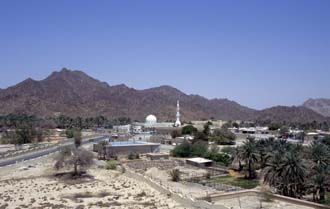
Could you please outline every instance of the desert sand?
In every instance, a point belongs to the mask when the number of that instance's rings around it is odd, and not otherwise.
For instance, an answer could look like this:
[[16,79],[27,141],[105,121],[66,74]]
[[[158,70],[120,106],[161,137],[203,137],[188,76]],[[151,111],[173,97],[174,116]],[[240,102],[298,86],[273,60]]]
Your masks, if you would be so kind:
[[93,167],[87,172],[92,178],[85,178],[77,180],[65,180],[64,178],[54,177],[54,171],[52,168],[52,161],[43,159],[32,162],[26,162],[24,165],[8,167],[0,169],[0,208],[41,208],[120,208],[130,208],[134,209],[143,208],[182,208],[173,200],[165,194],[162,194],[152,188],[145,183],[134,180],[117,171],[109,171],[102,168]]

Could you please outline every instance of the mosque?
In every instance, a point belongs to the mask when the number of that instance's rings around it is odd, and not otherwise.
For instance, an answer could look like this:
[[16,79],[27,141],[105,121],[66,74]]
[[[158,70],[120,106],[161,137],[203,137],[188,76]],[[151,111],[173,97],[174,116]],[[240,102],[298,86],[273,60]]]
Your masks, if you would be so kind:
[[160,122],[162,123],[157,122],[157,117],[153,115],[148,115],[145,120],[145,123],[143,125],[144,127],[149,128],[166,127],[181,127],[181,123],[180,118],[181,117],[180,112],[180,105],[179,101],[177,101],[177,105],[176,122],[174,124],[170,122]]
[[156,116],[151,114],[147,116],[144,123],[138,122],[129,125],[119,126],[114,126],[114,129],[113,127],[115,133],[136,133],[136,134],[144,132],[152,132],[156,130],[158,131],[161,130],[171,130],[174,128],[180,128],[182,124],[181,121],[180,116],[181,118],[180,109],[180,104],[178,100],[177,102],[177,106],[176,119],[175,123],[171,122],[158,122]]

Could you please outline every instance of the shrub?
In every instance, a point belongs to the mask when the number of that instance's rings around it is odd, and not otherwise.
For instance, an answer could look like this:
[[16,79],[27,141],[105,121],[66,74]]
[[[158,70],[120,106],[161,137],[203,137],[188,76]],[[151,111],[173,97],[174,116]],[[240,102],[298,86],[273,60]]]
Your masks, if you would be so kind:
[[196,128],[192,125],[188,125],[183,127],[181,132],[182,132],[183,135],[188,135],[186,134],[191,135],[198,131],[197,128]]
[[208,136],[203,132],[198,131],[194,133],[194,140],[200,140],[207,141],[208,140]]
[[72,129],[67,129],[65,133],[66,133],[66,137],[69,138],[73,138],[74,136],[74,130]]
[[187,143],[189,142],[185,142],[177,146],[171,151],[171,155],[175,157],[187,157],[191,156],[192,148],[191,149],[191,144]]
[[206,153],[205,157],[216,162],[217,163],[224,166],[227,166],[231,164],[231,158],[228,154],[222,153],[215,153],[210,152]]
[[218,149],[214,148],[209,151],[207,145],[198,143],[196,144],[190,144],[186,142],[176,147],[171,151],[171,155],[175,157],[184,157],[182,158],[189,157],[204,157],[214,161],[221,165],[228,166],[231,162],[232,161],[230,155],[229,155],[225,153],[218,153]]
[[223,145],[234,145],[235,143],[236,137],[233,133],[226,129],[222,128],[222,129],[215,130],[210,139],[218,144]]
[[208,152],[208,148],[207,145],[203,144],[193,144],[191,147],[191,156],[196,157],[202,157]]
[[55,160],[55,169],[58,170],[65,167],[73,167],[74,170],[73,173],[74,176],[79,174],[80,173],[79,168],[86,168],[90,167],[93,163],[93,153],[90,152],[82,148],[70,147],[68,146],[63,148],[57,156]]
[[222,152],[232,156],[235,155],[236,151],[236,148],[232,147],[225,147],[221,149],[221,153]]
[[128,156],[129,161],[130,160],[139,159],[140,157],[138,153],[131,152]]
[[112,160],[108,161],[106,163],[106,170],[115,170],[117,166],[117,165],[116,161]]
[[174,169],[170,171],[171,180],[175,182],[177,182],[181,180],[180,171],[178,169]]
[[277,123],[270,123],[268,126],[269,130],[271,131],[275,131],[281,128],[283,126],[281,124]]

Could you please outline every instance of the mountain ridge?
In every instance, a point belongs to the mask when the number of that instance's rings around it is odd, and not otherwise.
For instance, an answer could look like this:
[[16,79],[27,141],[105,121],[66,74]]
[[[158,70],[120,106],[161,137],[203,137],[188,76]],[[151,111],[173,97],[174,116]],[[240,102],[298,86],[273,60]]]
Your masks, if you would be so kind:
[[326,117],[330,117],[330,99],[322,98],[317,98],[313,99],[311,98],[304,102],[302,106],[303,106],[312,110],[320,114],[321,114]]
[[135,89],[122,84],[112,86],[89,76],[85,73],[81,71],[74,71],[64,68],[61,71],[52,73],[44,79],[39,81],[29,78],[15,85],[2,90],[0,88],[0,107],[1,105],[0,114],[17,113],[24,113],[33,114],[43,117],[48,117],[60,112],[72,116],[80,116],[84,117],[102,115],[109,117],[119,117],[123,116],[142,121],[149,114],[155,114],[161,121],[174,120],[176,112],[176,101],[180,99],[182,119],[186,121],[213,118],[227,120],[253,120],[270,119],[276,121],[314,121],[312,120],[324,121],[329,119],[304,106],[294,107],[288,107],[280,106],[257,110],[241,105],[234,101],[219,98],[209,99],[199,95],[187,94],[174,87],[166,85],[140,90]]

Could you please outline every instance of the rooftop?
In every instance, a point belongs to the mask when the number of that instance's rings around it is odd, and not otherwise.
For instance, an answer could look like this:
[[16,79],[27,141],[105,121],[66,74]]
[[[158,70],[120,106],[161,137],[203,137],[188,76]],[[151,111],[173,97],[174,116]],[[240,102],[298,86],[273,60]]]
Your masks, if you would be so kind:
[[197,157],[195,158],[191,158],[186,160],[189,161],[199,163],[210,163],[214,161],[203,158]]

